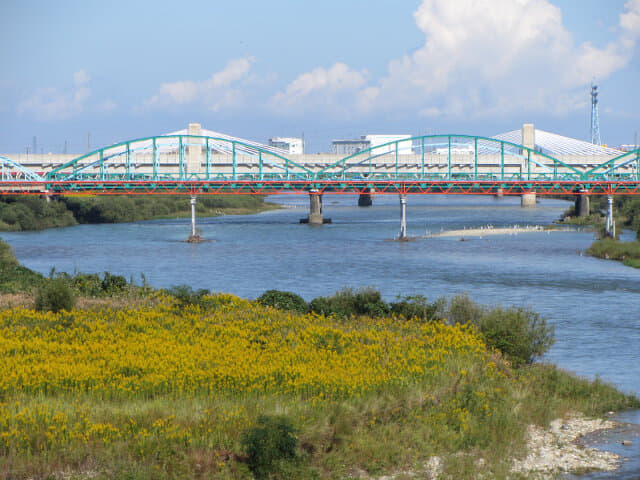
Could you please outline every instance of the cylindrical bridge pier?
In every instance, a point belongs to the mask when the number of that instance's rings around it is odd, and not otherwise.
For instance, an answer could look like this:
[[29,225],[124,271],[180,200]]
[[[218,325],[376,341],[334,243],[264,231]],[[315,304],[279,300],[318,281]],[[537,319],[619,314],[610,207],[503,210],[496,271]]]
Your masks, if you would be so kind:
[[400,194],[399,198],[400,202],[400,210],[401,214],[400,223],[400,231],[399,235],[398,240],[406,240],[407,238],[406,210],[407,198],[406,194]]
[[605,232],[608,237],[615,238],[616,234],[615,227],[615,220],[613,214],[614,203],[614,199],[612,195],[607,195],[607,214],[606,221]]
[[190,199],[191,211],[191,231],[189,236],[186,242],[193,243],[198,243],[202,241],[202,237],[197,233],[196,224],[196,203],[197,199],[196,195],[191,195]]

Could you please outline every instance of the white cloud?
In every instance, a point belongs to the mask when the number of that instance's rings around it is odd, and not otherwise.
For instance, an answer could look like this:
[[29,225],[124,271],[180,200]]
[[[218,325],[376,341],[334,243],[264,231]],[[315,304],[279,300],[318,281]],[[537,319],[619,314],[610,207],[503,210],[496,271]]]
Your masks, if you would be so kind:
[[272,96],[269,102],[271,108],[280,113],[297,115],[305,113],[309,110],[324,110],[335,115],[343,115],[348,112],[351,104],[359,98],[365,98],[368,93],[366,88],[367,74],[366,70],[360,71],[352,70],[346,64],[337,62],[328,69],[320,67],[299,76],[287,86],[284,92],[279,92]]
[[85,110],[87,102],[91,95],[91,90],[89,86],[90,78],[88,74],[85,70],[81,69],[73,74],[73,85],[69,88],[62,90],[56,87],[44,87],[36,89],[29,97],[20,102],[17,109],[18,113],[31,115],[40,120],[46,121],[63,120],[79,114]]
[[387,77],[380,81],[378,95],[371,100],[387,108],[397,105],[423,104],[424,113],[437,111],[444,115],[465,115],[478,116],[521,111],[531,112],[544,111],[563,114],[581,107],[586,96],[582,88],[594,78],[603,79],[626,64],[630,58],[630,52],[619,41],[600,48],[588,43],[577,46],[563,24],[561,10],[546,0],[424,0],[415,14],[416,23],[426,36],[424,45],[411,55],[407,55],[390,63]]
[[96,105],[95,110],[101,112],[109,112],[113,111],[117,108],[117,104],[112,100],[110,99],[106,99]]
[[252,58],[240,58],[229,61],[225,67],[220,71],[212,74],[210,78],[202,81],[185,80],[161,84],[157,92],[142,104],[146,107],[159,108],[198,103],[213,111],[234,107],[240,103],[244,97],[243,87],[252,81],[250,74]]
[[272,107],[281,107],[284,112],[334,111],[339,113],[350,112],[356,115],[373,111],[417,113],[428,116],[489,116],[517,112],[549,112],[561,115],[584,107],[588,99],[584,89],[592,79],[602,80],[629,63],[640,32],[640,0],[629,0],[620,19],[617,39],[604,47],[587,43],[576,45],[570,33],[562,23],[562,11],[548,0],[423,0],[414,15],[417,26],[425,34],[424,44],[415,51],[390,61],[386,75],[377,82],[367,83],[366,72],[353,71],[346,64],[336,64],[328,70],[317,68],[298,77],[270,100]]
[[628,0],[625,5],[625,12],[620,15],[620,26],[623,31],[623,36],[622,40],[627,48],[633,48],[640,34],[640,0]]

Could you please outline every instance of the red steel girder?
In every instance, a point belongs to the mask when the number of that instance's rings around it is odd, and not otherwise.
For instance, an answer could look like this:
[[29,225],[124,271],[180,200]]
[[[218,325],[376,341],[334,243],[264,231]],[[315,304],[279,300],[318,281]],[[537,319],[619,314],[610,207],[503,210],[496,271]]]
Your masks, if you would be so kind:
[[39,195],[44,193],[61,194],[114,195],[148,195],[159,194],[164,195],[257,194],[261,195],[280,194],[302,194],[316,189],[319,193],[336,194],[346,194],[369,193],[372,187],[377,195],[392,194],[409,194],[482,195],[497,194],[500,190],[503,195],[520,195],[526,193],[537,193],[543,195],[574,195],[578,194],[599,195],[640,195],[640,182],[589,182],[554,180],[545,181],[455,180],[426,181],[422,180],[378,180],[374,181],[360,180],[324,180],[260,181],[238,180],[214,180],[212,181],[79,181],[25,182],[11,181],[0,182],[0,195]]

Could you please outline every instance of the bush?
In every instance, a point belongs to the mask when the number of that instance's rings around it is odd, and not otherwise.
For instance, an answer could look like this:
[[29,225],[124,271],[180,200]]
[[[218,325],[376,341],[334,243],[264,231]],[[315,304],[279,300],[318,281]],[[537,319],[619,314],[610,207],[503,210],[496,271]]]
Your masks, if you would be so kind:
[[248,458],[248,466],[256,479],[263,479],[278,471],[289,462],[296,458],[297,439],[295,429],[287,418],[279,416],[259,416],[256,425],[244,431],[241,436],[241,445]]
[[48,281],[43,288],[40,289],[36,297],[35,304],[35,309],[39,311],[51,311],[55,313],[65,310],[69,311],[72,310],[75,304],[75,299],[73,291],[70,285],[63,278],[56,278]]
[[292,311],[304,314],[308,312],[309,307],[306,301],[300,296],[291,292],[275,290],[268,290],[256,299],[258,303],[278,309]]
[[123,291],[127,286],[127,279],[123,276],[115,275],[105,272],[102,281],[102,288],[105,293],[109,295]]
[[529,308],[515,307],[504,308],[500,307],[489,308],[477,304],[466,294],[462,294],[440,303],[439,315],[450,323],[471,323],[477,328],[486,345],[499,351],[515,368],[531,363],[549,349],[554,343],[554,327],[547,324],[547,320]]
[[334,315],[345,318],[358,315],[367,316],[374,318],[389,316],[391,309],[388,304],[382,299],[379,291],[372,287],[366,287],[356,291],[349,288],[344,288],[330,297],[319,297],[311,301],[309,305],[311,311],[321,314],[328,315]]
[[498,307],[488,311],[480,317],[477,325],[481,335],[487,345],[498,350],[516,367],[531,363],[549,349],[554,343],[554,331],[553,326],[547,325],[546,319],[530,309],[520,308],[508,308]]
[[167,293],[176,299],[176,305],[180,310],[190,306],[202,306],[205,296],[207,296],[209,292],[205,289],[194,290],[190,286],[184,285],[174,286],[167,290]]
[[434,320],[436,317],[438,307],[436,303],[429,303],[425,297],[421,295],[417,295],[413,296],[408,296],[400,297],[398,302],[393,302],[389,304],[390,310],[392,314],[407,319],[417,318],[426,321]]

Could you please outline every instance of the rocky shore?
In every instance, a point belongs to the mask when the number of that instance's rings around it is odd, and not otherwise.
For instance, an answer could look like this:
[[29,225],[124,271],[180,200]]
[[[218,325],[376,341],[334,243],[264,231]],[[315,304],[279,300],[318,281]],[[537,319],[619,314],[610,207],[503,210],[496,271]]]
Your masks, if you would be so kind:
[[579,441],[584,436],[598,431],[612,429],[619,425],[611,420],[587,419],[579,416],[566,419],[557,419],[552,421],[548,429],[532,426],[528,430],[527,458],[513,461],[513,471],[532,475],[535,478],[552,478],[560,473],[581,472],[593,470],[610,471],[617,469],[620,464],[620,457],[615,454],[580,445]]
[[[588,419],[581,416],[575,416],[565,419],[555,419],[547,429],[532,425],[528,428],[527,450],[528,454],[524,459],[514,459],[513,463],[512,472],[526,475],[529,478],[544,480],[556,478],[560,474],[593,471],[613,471],[619,468],[621,462],[620,455],[584,446],[580,441],[584,436],[597,432],[617,428],[619,424],[610,420],[594,419]],[[438,480],[441,476],[444,461],[439,457],[433,455],[419,471],[403,471],[379,477],[375,480],[398,480],[406,478],[424,478],[432,480]],[[485,463],[483,459],[479,459],[475,462],[480,466]],[[365,475],[357,478],[372,478]]]

